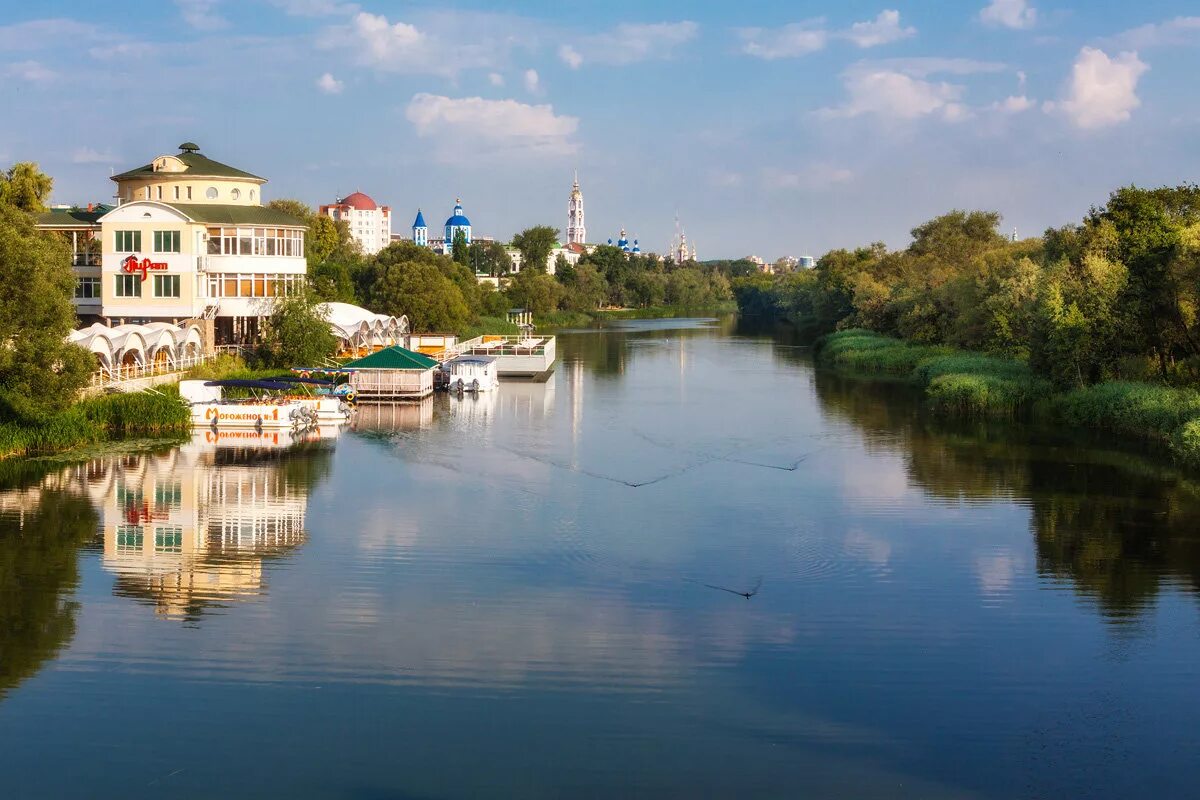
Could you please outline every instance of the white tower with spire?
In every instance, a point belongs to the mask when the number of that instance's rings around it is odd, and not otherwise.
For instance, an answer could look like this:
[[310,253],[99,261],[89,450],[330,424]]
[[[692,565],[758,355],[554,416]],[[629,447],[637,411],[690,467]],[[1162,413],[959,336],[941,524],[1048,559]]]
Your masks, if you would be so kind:
[[568,204],[567,244],[577,244],[582,245],[586,243],[586,233],[583,198],[576,171],[573,185]]

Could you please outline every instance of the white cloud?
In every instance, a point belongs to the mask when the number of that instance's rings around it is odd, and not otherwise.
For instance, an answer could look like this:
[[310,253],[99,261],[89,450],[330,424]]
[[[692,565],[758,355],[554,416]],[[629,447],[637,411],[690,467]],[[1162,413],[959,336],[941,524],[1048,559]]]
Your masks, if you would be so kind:
[[1018,29],[1026,29],[1032,27],[1037,21],[1037,10],[1029,5],[1027,0],[991,0],[988,6],[980,11],[980,19],[986,24]]
[[879,65],[859,65],[842,76],[849,98],[843,106],[819,112],[825,117],[854,117],[869,114],[890,118],[909,120],[931,115],[937,115],[950,122],[964,119],[968,110],[960,103],[964,90],[963,86],[942,82],[932,82],[897,69]]
[[573,48],[569,45],[561,45],[558,52],[559,57],[566,65],[572,69],[577,69],[583,64],[583,57]]
[[1008,114],[1022,113],[1035,107],[1036,103],[1025,95],[1016,95],[1008,97],[1004,100],[992,104],[991,109],[997,111]]
[[116,163],[118,159],[109,151],[99,151],[94,148],[85,146],[75,149],[71,156],[71,162],[75,164],[103,164]]
[[657,59],[671,59],[679,47],[695,39],[699,31],[699,25],[693,21],[686,21],[645,24],[620,24],[610,31],[594,35],[560,47],[558,56],[569,66],[576,68],[584,62],[597,64],[624,65]]
[[802,56],[825,48],[830,39],[842,39],[847,40],[864,49],[889,43],[913,36],[918,32],[914,27],[901,25],[899,10],[884,10],[873,20],[853,23],[849,28],[841,31],[829,31],[825,26],[825,19],[819,18],[785,25],[774,29],[746,28],[737,31],[743,43],[742,50],[746,54],[769,60]]
[[331,73],[326,72],[317,79],[316,84],[317,88],[322,92],[328,94],[340,94],[344,88],[344,82],[335,78]]
[[748,28],[738,31],[743,43],[742,49],[746,54],[769,60],[797,57],[821,50],[826,46],[829,34],[820,27],[820,21],[791,23],[776,29]]
[[794,189],[814,190],[827,188],[852,181],[856,175],[851,170],[830,163],[815,163],[797,171],[788,171],[770,170],[764,173],[763,182],[768,188],[789,190]]
[[7,65],[2,72],[7,76],[30,82],[47,82],[52,81],[59,77],[57,72],[34,60],[28,60]]
[[540,79],[537,71],[533,69],[527,69],[523,75],[523,80],[525,88],[529,93],[536,94],[540,94],[541,90]]
[[505,79],[503,75],[497,72],[491,72],[488,76],[489,83],[495,87],[503,87],[505,84]]
[[0,26],[0,52],[30,51],[48,48],[60,47],[64,42],[79,43],[83,41],[96,41],[105,37],[99,28],[93,25],[64,18],[50,18]]
[[861,48],[869,48],[889,43],[913,36],[917,33],[915,27],[903,27],[900,23],[900,13],[896,10],[883,10],[874,20],[854,23],[844,35],[848,39]]
[[442,161],[457,160],[464,148],[472,150],[475,155],[502,155],[508,157],[569,155],[578,148],[573,139],[580,121],[576,117],[555,115],[552,105],[527,105],[514,100],[490,100],[478,97],[457,98],[421,93],[414,96],[406,108],[406,117],[413,125],[419,137],[437,139],[437,157]]
[[1082,129],[1094,129],[1120,124],[1130,119],[1133,110],[1141,104],[1136,92],[1138,82],[1149,67],[1139,59],[1136,52],[1128,51],[1111,58],[1099,49],[1083,47],[1074,64],[1064,97],[1060,102],[1046,102],[1043,107],[1047,112],[1064,114],[1074,125]]
[[1148,24],[1126,31],[1113,39],[1120,47],[1145,48],[1160,46],[1185,46],[1200,43],[1200,15],[1190,17],[1177,17],[1166,22],[1155,24]]
[[453,14],[443,14],[432,20],[433,29],[420,29],[415,25],[401,21],[393,22],[383,15],[359,12],[346,23],[327,28],[317,42],[322,48],[343,50],[356,64],[385,72],[408,74],[428,74],[454,78],[465,69],[492,69],[505,63],[509,51],[520,42],[519,35],[504,28],[498,17],[474,23]]
[[295,16],[315,17],[354,13],[360,8],[357,4],[339,2],[335,0],[268,0],[271,4],[281,9],[290,15]]
[[216,9],[218,4],[217,0],[174,0],[185,22],[190,26],[199,30],[215,30],[227,27],[229,23]]
[[1006,65],[1000,62],[984,61],[962,58],[922,57],[885,59],[861,62],[850,70],[871,67],[892,70],[917,78],[925,78],[935,74],[947,74],[959,76],[1001,72],[1007,69]]

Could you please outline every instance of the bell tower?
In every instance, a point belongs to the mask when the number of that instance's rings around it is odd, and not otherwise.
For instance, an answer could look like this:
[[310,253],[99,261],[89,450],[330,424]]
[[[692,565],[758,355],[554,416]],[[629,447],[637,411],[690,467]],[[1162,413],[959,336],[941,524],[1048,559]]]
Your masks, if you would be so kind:
[[576,171],[573,185],[568,204],[567,244],[581,244],[586,244],[586,233],[583,198]]

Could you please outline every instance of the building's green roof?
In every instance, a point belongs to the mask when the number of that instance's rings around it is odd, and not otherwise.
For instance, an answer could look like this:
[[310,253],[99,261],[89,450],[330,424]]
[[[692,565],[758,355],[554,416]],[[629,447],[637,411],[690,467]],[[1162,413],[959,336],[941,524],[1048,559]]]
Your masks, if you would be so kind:
[[176,209],[196,222],[223,225],[278,225],[298,227],[307,227],[305,221],[278,210],[266,206],[226,204],[167,203],[163,204]]
[[38,215],[36,224],[40,227],[53,228],[80,228],[95,227],[98,223],[100,217],[112,210],[115,206],[100,204],[93,207],[90,211],[83,208],[55,208]]
[[342,368],[353,369],[386,369],[409,370],[427,370],[436,367],[439,363],[434,359],[398,346],[392,346],[380,350],[367,356],[343,364]]
[[170,177],[185,176],[189,178],[204,177],[239,178],[266,182],[266,179],[213,160],[197,152],[185,151],[174,155],[189,168],[183,172],[155,172],[152,162],[132,170],[112,176],[112,180],[117,181],[129,179],[165,176]]

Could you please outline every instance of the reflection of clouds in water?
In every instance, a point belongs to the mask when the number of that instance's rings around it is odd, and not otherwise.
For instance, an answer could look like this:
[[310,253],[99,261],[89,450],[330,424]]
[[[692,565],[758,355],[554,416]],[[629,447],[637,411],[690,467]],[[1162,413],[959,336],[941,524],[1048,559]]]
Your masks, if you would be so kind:
[[841,471],[839,490],[844,499],[849,502],[876,505],[895,503],[909,499],[912,494],[906,463],[902,458],[890,454],[878,453],[871,459],[845,458],[838,460]]
[[890,542],[871,535],[860,529],[856,528],[848,532],[844,541],[844,550],[847,555],[867,562],[883,573],[890,571],[890,563],[892,552],[892,546]]
[[1008,596],[1017,572],[1023,565],[1023,561],[1009,550],[999,550],[976,558],[975,567],[981,593],[985,599],[997,600]]

